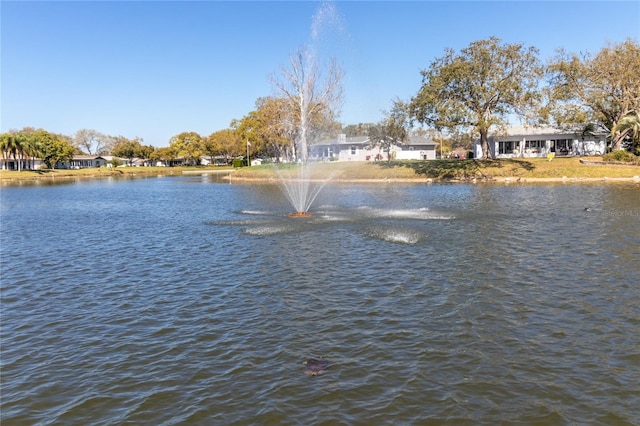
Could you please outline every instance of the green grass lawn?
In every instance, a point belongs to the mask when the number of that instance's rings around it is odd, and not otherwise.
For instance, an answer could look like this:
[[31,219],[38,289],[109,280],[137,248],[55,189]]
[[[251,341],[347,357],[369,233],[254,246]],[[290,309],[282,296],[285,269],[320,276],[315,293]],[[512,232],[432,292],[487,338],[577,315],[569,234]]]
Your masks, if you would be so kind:
[[231,167],[134,167],[123,167],[111,168],[103,167],[101,168],[88,168],[73,170],[60,169],[50,170],[37,170],[33,171],[29,170],[18,171],[0,170],[0,180],[6,181],[17,180],[26,180],[56,178],[90,178],[140,176],[171,175],[181,175],[184,171],[233,170]]
[[[348,181],[423,180],[429,179],[438,180],[502,180],[506,178],[525,180],[550,179],[576,179],[633,178],[640,175],[640,165],[583,165],[577,157],[560,157],[550,161],[542,158],[522,159],[476,160],[437,160],[417,161],[341,162],[313,163],[309,165],[311,179],[324,179],[331,176],[334,180]],[[240,180],[270,181],[280,178],[274,167],[278,167],[284,176],[295,177],[298,165],[292,164],[281,164],[276,166],[264,165],[237,169],[216,167],[141,167],[99,168],[74,170],[0,171],[0,180],[5,181],[56,178],[96,178],[114,176],[180,175],[190,171],[233,171],[232,178]],[[590,161],[600,161],[600,157],[585,158]]]
[[[539,179],[591,179],[616,178],[632,178],[640,175],[640,167],[632,165],[583,165],[578,157],[560,157],[550,161],[541,158],[525,159],[472,160],[447,160],[372,162],[334,162],[314,164],[310,166],[310,177],[319,179],[330,176],[337,180],[402,180],[415,179],[458,180],[481,179],[489,180],[502,178]],[[252,180],[276,179],[278,175],[269,164],[255,167],[243,168],[234,173],[233,178]],[[284,176],[289,172],[293,178],[295,174],[290,171],[296,165],[281,165]],[[601,157],[592,157],[588,161],[598,161]]]

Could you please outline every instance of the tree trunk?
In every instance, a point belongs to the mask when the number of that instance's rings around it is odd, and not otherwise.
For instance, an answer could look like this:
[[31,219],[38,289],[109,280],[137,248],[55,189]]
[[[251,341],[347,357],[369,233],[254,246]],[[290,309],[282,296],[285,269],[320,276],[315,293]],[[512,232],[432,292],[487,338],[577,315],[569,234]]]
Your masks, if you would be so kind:
[[626,137],[626,132],[616,132],[616,133],[612,140],[612,144],[611,149],[612,151],[616,151],[621,149],[621,144],[624,139],[625,135]]
[[482,159],[494,159],[493,154],[491,150],[489,149],[488,136],[488,130],[486,130],[482,129],[481,131],[480,129],[480,138],[482,153]]
[[303,111],[301,111],[300,135],[298,151],[296,154],[300,160],[304,163],[306,163],[308,154],[307,149],[308,144],[307,137],[307,114],[303,106]]
[[21,157],[14,153],[13,157],[17,167],[18,172],[19,171],[21,171]]

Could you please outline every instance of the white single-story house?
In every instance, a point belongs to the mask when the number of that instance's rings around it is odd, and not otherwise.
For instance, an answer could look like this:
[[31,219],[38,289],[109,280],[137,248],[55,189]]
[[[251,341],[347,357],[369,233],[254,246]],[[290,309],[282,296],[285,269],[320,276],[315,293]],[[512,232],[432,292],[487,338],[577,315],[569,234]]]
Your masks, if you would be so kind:
[[38,158],[18,159],[8,157],[2,159],[1,170],[36,170],[45,169],[46,165],[43,160]]
[[[344,134],[340,134],[337,138],[324,140],[311,144],[309,148],[309,161],[366,161],[387,160],[387,155],[386,150],[378,146],[372,146],[368,136],[348,137]],[[418,136],[412,136],[404,143],[392,144],[390,148],[390,154],[392,159],[401,160],[430,160],[436,158],[436,148],[438,144],[430,139]]]
[[[603,155],[606,151],[606,133],[602,131],[587,134],[576,128],[572,129],[549,126],[529,126],[515,125],[506,127],[506,134],[497,132],[490,133],[488,138],[489,146],[494,158],[516,158],[547,157],[548,153],[556,156],[569,155],[585,156],[592,155]],[[482,148],[479,139],[474,141],[474,158],[482,157]]]
[[128,158],[124,158],[112,156],[104,156],[108,163],[108,166],[111,167],[113,166],[114,159],[118,167],[149,167],[153,165],[151,160],[139,158],[135,157],[130,159]]
[[215,166],[225,166],[231,163],[232,159],[222,155],[218,155],[213,157],[213,162],[211,156],[201,156],[200,159],[200,164],[204,166],[214,165]]
[[87,155],[74,155],[71,161],[59,162],[56,164],[56,168],[61,169],[70,169],[93,168],[102,167],[106,166],[107,160],[101,156]]

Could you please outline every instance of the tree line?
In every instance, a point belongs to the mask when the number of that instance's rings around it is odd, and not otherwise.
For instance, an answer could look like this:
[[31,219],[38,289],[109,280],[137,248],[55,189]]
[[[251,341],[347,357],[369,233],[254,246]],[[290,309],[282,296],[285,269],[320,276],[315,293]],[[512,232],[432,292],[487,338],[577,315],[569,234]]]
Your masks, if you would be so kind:
[[440,143],[455,141],[468,144],[474,138],[481,140],[483,156],[491,156],[487,141],[490,129],[504,128],[515,115],[523,123],[533,125],[584,126],[585,131],[599,129],[608,132],[611,150],[625,148],[638,152],[640,137],[640,46],[637,40],[630,39],[614,44],[609,43],[595,54],[559,51],[544,64],[536,47],[504,42],[496,37],[475,41],[458,52],[448,49],[421,72],[422,82],[416,94],[408,100],[394,99],[390,110],[382,112],[383,118],[378,122],[344,126],[337,120],[342,100],[342,80],[344,73],[334,59],[322,65],[303,47],[289,57],[289,64],[270,77],[276,95],[257,99],[254,110],[241,118],[232,120],[229,127],[204,136],[190,130],[172,136],[167,147],[159,148],[143,144],[142,138],[105,135],[95,130],[81,129],[73,137],[31,128],[10,131],[0,135],[0,144],[5,162],[10,158],[27,162],[40,157],[49,168],[78,154],[111,155],[130,160],[137,157],[168,163],[180,158],[187,164],[199,164],[201,157],[222,158],[226,161],[245,154],[250,146],[252,155],[281,159],[306,159],[308,142],[345,133],[349,136],[369,136],[370,143],[388,150],[392,143],[402,143],[413,132],[428,133]]
[[429,67],[421,72],[423,79],[419,92],[406,103],[406,113],[412,119],[437,129],[471,132],[481,140],[483,155],[490,155],[488,148],[488,134],[490,129],[504,127],[513,114],[524,123],[533,125],[582,126],[587,130],[600,128],[608,133],[612,150],[618,150],[626,144],[629,149],[637,151],[640,131],[640,46],[636,40],[628,39],[618,44],[608,44],[596,54],[585,53],[579,54],[558,50],[556,55],[545,63],[540,60],[538,50],[532,46],[504,43],[495,37],[475,42],[458,52],[448,49],[443,56],[434,60]]

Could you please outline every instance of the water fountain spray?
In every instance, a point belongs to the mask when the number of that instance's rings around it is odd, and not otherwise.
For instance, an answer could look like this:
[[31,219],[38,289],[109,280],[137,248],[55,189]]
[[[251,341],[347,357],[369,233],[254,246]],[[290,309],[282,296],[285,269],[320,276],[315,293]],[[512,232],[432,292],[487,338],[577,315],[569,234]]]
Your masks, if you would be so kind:
[[[278,171],[284,192],[295,210],[289,217],[310,217],[309,209],[320,191],[331,178],[311,183],[308,164],[308,142],[312,123],[326,122],[334,117],[342,101],[343,92],[342,81],[345,73],[334,58],[322,67],[318,60],[318,53],[314,47],[302,46],[296,53],[289,56],[289,63],[287,67],[281,67],[280,77],[271,76],[272,85],[280,97],[284,99],[288,108],[285,120],[288,134],[295,136],[294,153],[298,175],[285,177]],[[323,27],[338,15],[335,8],[332,4],[326,4],[318,10],[313,20],[311,39],[316,42]]]

